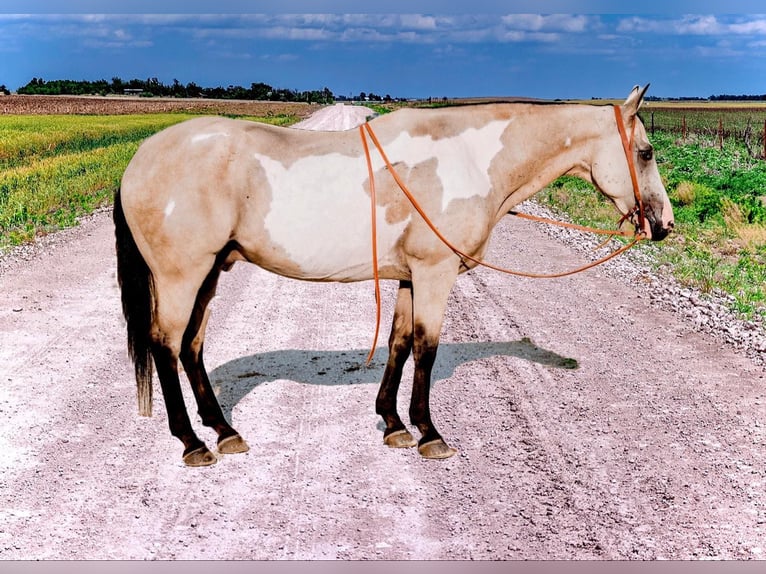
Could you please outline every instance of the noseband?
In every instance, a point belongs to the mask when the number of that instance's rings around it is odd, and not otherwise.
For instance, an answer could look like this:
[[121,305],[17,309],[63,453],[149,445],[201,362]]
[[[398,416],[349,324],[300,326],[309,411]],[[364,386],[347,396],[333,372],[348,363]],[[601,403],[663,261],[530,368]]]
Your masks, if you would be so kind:
[[551,274],[542,274],[522,272],[499,267],[465,253],[452,244],[439,230],[431,220],[409,190],[388,159],[383,148],[369,123],[361,124],[359,128],[367,164],[370,185],[373,275],[377,308],[375,333],[372,347],[366,360],[369,365],[375,351],[379,332],[381,305],[378,266],[376,218],[376,199],[374,174],[367,137],[373,142],[392,177],[411,204],[438,239],[459,257],[464,267],[469,268],[468,262],[508,274],[531,278],[556,278],[576,274],[601,264],[626,251],[642,240],[646,238],[644,230],[645,217],[632,150],[636,123],[634,122],[629,139],[624,125],[620,105],[613,106],[616,121],[629,169],[636,204],[634,208],[622,216],[617,225],[618,229],[623,222],[637,215],[636,229],[634,233],[629,233],[618,230],[607,230],[576,225],[511,211],[510,214],[528,219],[605,235],[631,237],[632,241],[600,259],[572,270]]

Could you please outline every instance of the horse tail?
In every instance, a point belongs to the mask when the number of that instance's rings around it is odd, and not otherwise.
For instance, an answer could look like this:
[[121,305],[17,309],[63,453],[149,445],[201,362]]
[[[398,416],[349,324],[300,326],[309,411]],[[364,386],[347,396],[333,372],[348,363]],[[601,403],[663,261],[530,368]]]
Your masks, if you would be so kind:
[[151,348],[151,332],[154,309],[154,284],[151,271],[137,247],[132,233],[127,223],[121,203],[121,193],[119,188],[115,195],[113,215],[115,227],[117,262],[117,277],[121,292],[122,308],[127,324],[128,353],[134,363],[137,388],[138,409],[141,416],[152,416],[152,382],[153,368]]

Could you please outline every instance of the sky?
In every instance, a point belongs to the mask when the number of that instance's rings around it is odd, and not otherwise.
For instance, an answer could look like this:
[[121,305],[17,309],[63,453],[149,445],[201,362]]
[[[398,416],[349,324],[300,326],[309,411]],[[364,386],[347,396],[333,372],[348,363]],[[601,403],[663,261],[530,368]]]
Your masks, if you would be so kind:
[[520,96],[549,99],[625,98],[634,85],[651,83],[649,95],[664,97],[704,97],[721,94],[766,94],[766,14],[756,14],[758,3],[729,0],[724,14],[720,2],[690,1],[609,2],[605,0],[492,2],[484,0],[428,2],[391,0],[373,4],[381,13],[359,13],[362,2],[203,0],[68,0],[0,0],[0,83],[14,90],[36,78],[86,80],[156,77],[165,84],[194,82],[205,87],[266,83],[276,87],[305,91],[327,87],[337,95],[353,96],[363,92],[411,98]]

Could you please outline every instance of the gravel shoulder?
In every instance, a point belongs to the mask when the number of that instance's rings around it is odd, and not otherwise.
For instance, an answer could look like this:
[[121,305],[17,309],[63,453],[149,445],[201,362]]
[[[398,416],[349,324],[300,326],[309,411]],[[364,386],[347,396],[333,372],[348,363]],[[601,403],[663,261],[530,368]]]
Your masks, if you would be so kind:
[[[320,284],[291,281],[240,263],[220,280],[204,354],[223,408],[252,447],[247,454],[225,456],[213,467],[192,470],[182,464],[180,443],[169,434],[161,396],[157,391],[154,418],[139,418],[120,309],[110,211],[104,210],[84,219],[80,226],[0,257],[0,559],[259,559],[763,559],[766,551],[766,376],[757,336],[749,344],[731,341],[686,313],[684,300],[668,280],[651,277],[639,260],[628,259],[569,278],[542,280],[513,278],[480,268],[460,277],[452,292],[435,370],[431,409],[440,431],[460,454],[445,461],[423,461],[414,450],[389,450],[382,443],[382,426],[374,411],[374,399],[387,354],[381,346],[369,368],[362,365],[375,327],[372,283]],[[589,254],[527,222],[506,218],[495,231],[488,258],[503,266],[540,271],[558,270],[583,263]],[[395,285],[383,284],[384,323],[390,322]],[[406,413],[412,367],[407,363],[399,409]],[[212,444],[214,437],[197,422],[202,438]]]

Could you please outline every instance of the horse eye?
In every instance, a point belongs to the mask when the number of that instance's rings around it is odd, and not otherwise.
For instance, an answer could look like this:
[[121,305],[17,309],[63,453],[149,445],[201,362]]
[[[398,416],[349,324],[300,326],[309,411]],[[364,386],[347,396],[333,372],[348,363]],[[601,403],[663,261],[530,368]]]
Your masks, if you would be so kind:
[[644,150],[639,150],[639,155],[643,161],[651,161],[653,157],[653,148],[649,148]]

